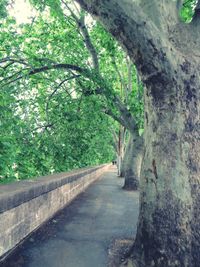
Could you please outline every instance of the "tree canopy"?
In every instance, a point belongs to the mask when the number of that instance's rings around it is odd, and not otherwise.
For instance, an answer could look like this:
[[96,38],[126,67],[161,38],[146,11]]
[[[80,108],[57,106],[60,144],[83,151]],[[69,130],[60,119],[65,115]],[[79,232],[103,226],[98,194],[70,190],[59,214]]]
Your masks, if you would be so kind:
[[15,19],[9,16],[2,19],[0,36],[1,44],[0,58],[1,110],[0,164],[1,182],[5,182],[15,179],[20,179],[87,166],[94,165],[110,161],[115,157],[115,150],[116,146],[113,135],[118,136],[119,123],[127,128],[132,127],[125,120],[122,115],[126,116],[130,113],[138,130],[143,128],[143,104],[142,93],[143,89],[135,68],[128,57],[110,34],[105,31],[101,25],[69,1],[62,1],[62,9],[60,1],[33,1],[33,3],[41,12],[29,23],[17,25]]

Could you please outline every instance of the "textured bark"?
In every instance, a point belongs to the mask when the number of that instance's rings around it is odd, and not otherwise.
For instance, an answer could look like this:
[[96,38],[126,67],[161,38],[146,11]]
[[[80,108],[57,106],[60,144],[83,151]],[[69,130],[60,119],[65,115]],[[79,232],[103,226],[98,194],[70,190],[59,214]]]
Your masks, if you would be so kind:
[[120,128],[118,138],[118,147],[117,158],[117,162],[118,176],[121,176],[122,162],[124,156],[124,152],[125,138],[125,128],[122,126],[120,126]]
[[125,146],[125,150],[124,155],[122,162],[121,171],[121,177],[125,177],[125,170],[127,166],[128,159],[130,154],[130,148],[132,145],[132,141],[130,137],[130,133],[129,132],[129,137],[128,141]]
[[[138,6],[147,1],[137,0],[101,0],[77,0],[82,6],[102,21],[106,27],[118,40],[127,51],[129,55],[135,63],[145,87],[145,152],[142,166],[140,190],[140,213],[137,234],[132,253],[134,257],[133,266],[146,267],[198,267],[200,260],[200,169],[199,165],[200,159],[200,45],[200,25],[199,0],[193,21],[188,25],[179,23],[177,14],[178,6],[173,8],[169,1],[148,1],[153,5],[157,4],[154,16],[150,8],[143,9]],[[161,26],[156,26],[156,20],[161,21]],[[180,1],[171,1],[178,5]]]
[[[173,83],[169,86],[172,88],[169,94],[157,99],[151,91],[146,90],[145,99],[146,114],[145,137],[145,152],[141,178],[140,214],[139,223],[136,241],[134,247],[134,253],[138,258],[139,266],[157,266],[161,267],[170,266],[198,267],[200,260],[200,256],[199,252],[200,244],[199,206],[200,202],[199,182],[200,178],[199,162],[200,158],[200,142],[199,137],[200,127],[200,102],[199,104],[200,95],[199,74],[195,72],[195,67],[188,62],[187,67],[184,71],[180,70],[180,74],[175,77]],[[144,253],[141,258],[141,251]]]
[[141,165],[143,156],[143,138],[137,134],[137,132],[133,133],[135,134],[130,134],[129,139],[125,153],[124,162],[124,176],[125,180],[123,188],[127,190],[137,190],[139,186],[140,176]]
[[121,178],[125,177],[125,173],[126,163],[126,156],[127,158],[126,153],[126,149],[124,155],[124,156],[122,160],[121,169],[120,177],[123,177]]

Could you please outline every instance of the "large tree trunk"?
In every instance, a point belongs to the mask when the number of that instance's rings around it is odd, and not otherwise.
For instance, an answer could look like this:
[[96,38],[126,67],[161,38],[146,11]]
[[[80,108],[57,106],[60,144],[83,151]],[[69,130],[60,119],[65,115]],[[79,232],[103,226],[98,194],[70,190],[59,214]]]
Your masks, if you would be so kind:
[[143,138],[136,133],[134,135],[130,134],[125,154],[124,163],[124,177],[125,179],[123,189],[130,190],[137,190],[139,186],[141,165],[143,154]]
[[[140,211],[137,235],[133,248],[134,266],[145,267],[198,267],[200,262],[200,137],[200,38],[200,0],[198,4],[193,22],[187,25],[179,23],[174,27],[178,20],[178,6],[179,0],[175,1],[169,0],[164,1],[152,0],[120,0],[101,1],[91,0],[78,0],[84,8],[100,18],[109,31],[115,36],[126,49],[136,65],[145,86],[145,152],[142,166],[140,190]],[[150,1],[157,9],[147,8]],[[156,27],[156,20],[160,22],[160,27]],[[144,9],[137,6],[138,2]]]
[[[181,77],[175,77],[177,84],[173,95],[172,92],[161,99],[156,98],[147,88],[145,99],[146,114],[145,123],[145,152],[141,178],[140,215],[136,241],[134,247],[134,254],[142,266],[170,267],[181,266],[188,267],[199,266],[200,258],[200,226],[199,221],[200,217],[200,199],[199,182],[200,174],[199,170],[200,150],[199,137],[200,113],[199,93],[200,86],[199,82],[196,78],[195,70],[193,66],[189,73],[190,81],[187,81],[188,73],[184,79]],[[161,91],[166,89],[161,87]]]

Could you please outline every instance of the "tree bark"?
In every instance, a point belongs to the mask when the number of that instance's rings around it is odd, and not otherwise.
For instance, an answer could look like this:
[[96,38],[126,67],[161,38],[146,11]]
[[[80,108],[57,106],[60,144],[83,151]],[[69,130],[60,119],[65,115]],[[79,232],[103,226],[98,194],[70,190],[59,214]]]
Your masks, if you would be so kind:
[[130,134],[127,146],[125,153],[124,164],[124,177],[125,179],[123,189],[130,190],[136,190],[139,188],[140,178],[141,165],[143,156],[143,139],[136,131],[135,134]]
[[122,162],[121,173],[121,177],[123,177],[124,179],[125,175],[125,170],[127,167],[128,159],[130,155],[130,149],[132,145],[132,140],[130,136],[130,132],[129,135],[129,136],[127,144],[125,145],[125,149],[124,156]]
[[118,138],[118,150],[117,161],[118,177],[119,175],[121,178],[122,173],[121,175],[122,167],[122,163],[124,155],[124,150],[125,134],[125,129],[124,127],[120,125],[119,133]]
[[[145,151],[141,179],[140,213],[139,222],[136,240],[134,247],[134,254],[140,263],[140,266],[150,266],[169,267],[177,266],[198,267],[200,260],[200,255],[199,251],[200,243],[199,207],[200,201],[199,182],[200,178],[199,161],[200,150],[199,129],[200,121],[199,116],[200,112],[199,93],[200,86],[197,72],[195,75],[195,69],[188,61],[188,66],[191,70],[187,69],[187,74],[184,79],[180,77],[174,77],[177,83],[174,87],[174,94],[165,94],[165,98],[160,99],[156,106],[154,104],[159,100],[147,90],[145,96],[146,117],[145,124]],[[189,73],[190,80],[187,81]]]
[[124,153],[124,156],[122,160],[121,169],[120,177],[124,178],[125,176],[125,170],[126,166],[127,156],[126,152],[127,146]]
[[[132,252],[133,257],[132,265],[142,267],[198,267],[200,260],[200,169],[199,165],[200,159],[200,60],[200,30],[199,1],[192,23],[187,25],[179,23],[174,27],[178,17],[176,13],[170,12],[167,5],[168,1],[158,1],[158,7],[157,14],[161,23],[166,22],[167,27],[163,26],[161,31],[155,24],[155,19],[152,15],[148,16],[148,8],[143,10],[137,6],[136,2],[143,2],[138,0],[112,0],[108,1],[84,0],[78,0],[83,7],[100,19],[106,27],[120,42],[135,63],[145,87],[145,151],[142,165],[140,191],[140,213],[136,238]],[[161,4],[167,13],[160,12]],[[170,1],[176,4],[180,1]]]

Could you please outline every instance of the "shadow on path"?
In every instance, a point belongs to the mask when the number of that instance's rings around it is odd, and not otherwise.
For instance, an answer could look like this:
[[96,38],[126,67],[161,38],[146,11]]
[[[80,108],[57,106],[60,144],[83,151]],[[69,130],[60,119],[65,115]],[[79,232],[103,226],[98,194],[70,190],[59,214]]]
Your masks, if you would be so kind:
[[108,259],[108,248],[115,239],[132,238],[136,232],[136,226],[138,215],[138,199],[139,197],[137,192],[129,192],[122,190],[123,180],[118,178],[115,167],[111,167],[109,171],[104,174],[101,179],[91,185],[85,192],[81,194],[70,204],[58,213],[49,221],[28,237],[26,241],[16,249],[14,253],[3,263],[0,266],[5,267],[106,267]]

